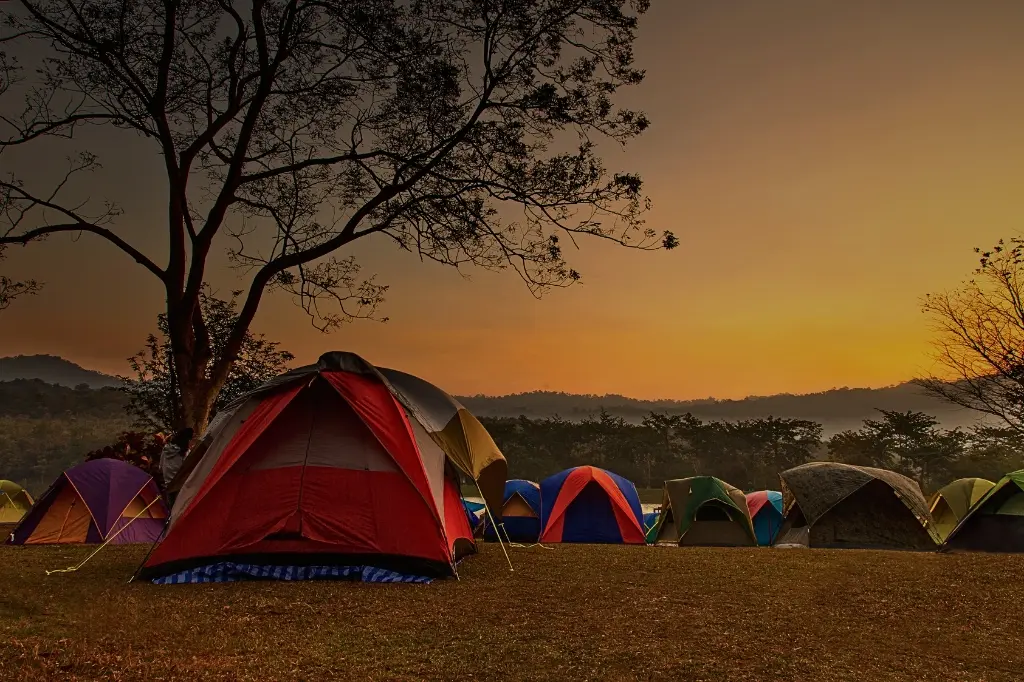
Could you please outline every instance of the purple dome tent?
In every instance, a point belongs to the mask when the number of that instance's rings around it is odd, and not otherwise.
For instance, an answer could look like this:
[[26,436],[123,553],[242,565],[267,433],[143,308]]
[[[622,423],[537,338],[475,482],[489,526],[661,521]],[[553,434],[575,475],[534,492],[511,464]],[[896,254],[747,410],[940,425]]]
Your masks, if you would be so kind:
[[42,544],[101,543],[112,537],[111,544],[150,543],[157,540],[165,524],[167,510],[153,477],[140,469],[122,461],[107,458],[88,461],[65,471],[36,502],[11,534],[9,544]]

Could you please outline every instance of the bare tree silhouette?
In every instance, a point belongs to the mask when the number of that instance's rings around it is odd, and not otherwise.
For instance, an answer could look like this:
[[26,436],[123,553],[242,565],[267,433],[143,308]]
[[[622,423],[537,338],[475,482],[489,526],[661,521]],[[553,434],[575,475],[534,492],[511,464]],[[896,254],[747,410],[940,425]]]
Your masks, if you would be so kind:
[[[118,226],[121,210],[113,200],[72,203],[64,190],[101,163],[95,151],[77,151],[60,182],[41,190],[13,172],[0,180],[0,244],[25,244],[59,233],[85,233],[109,241],[160,281],[166,293],[167,323],[182,400],[182,424],[202,430],[266,290],[277,288],[293,294],[321,330],[354,318],[375,316],[387,288],[366,276],[343,248],[372,234],[388,238],[398,247],[447,265],[514,269],[535,295],[580,279],[564,258],[561,239],[589,236],[640,249],[672,248],[677,238],[645,228],[641,216],[648,206],[638,175],[608,171],[597,152],[599,140],[623,144],[649,127],[644,114],[613,106],[617,89],[642,81],[632,51],[639,16],[648,9],[649,0],[356,0],[139,0],[21,0],[3,14],[3,86],[7,95],[24,94],[23,115],[3,120],[9,132],[0,138],[0,152],[59,137],[72,138],[84,126],[99,126],[146,138],[163,160],[168,195],[166,224]],[[199,300],[216,236],[233,236],[232,261],[251,275],[235,325],[220,353],[214,353]],[[127,233],[146,229],[165,232],[170,255],[161,265],[133,244]],[[46,53],[36,77],[27,81],[12,51],[30,45]]]
[[935,325],[935,355],[941,374],[916,380],[926,391],[960,406],[998,418],[1009,428],[1024,435],[1024,240],[1014,238],[1007,243],[1002,240],[990,251],[975,250],[979,255],[979,265],[972,278],[953,291],[929,295],[924,299],[923,308]]

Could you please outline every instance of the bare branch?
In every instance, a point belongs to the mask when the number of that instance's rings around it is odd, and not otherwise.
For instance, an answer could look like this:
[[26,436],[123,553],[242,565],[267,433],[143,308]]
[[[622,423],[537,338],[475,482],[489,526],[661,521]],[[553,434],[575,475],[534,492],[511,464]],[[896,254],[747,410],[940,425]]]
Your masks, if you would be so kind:
[[991,251],[976,250],[980,257],[974,278],[965,282],[955,291],[926,296],[922,307],[933,323],[935,359],[942,371],[941,375],[921,378],[916,381],[925,391],[962,407],[995,417],[1017,431],[1024,434],[1024,240],[1013,238],[1008,244],[1001,240]]
[[[36,294],[41,290],[42,286],[39,282],[32,280],[16,281],[4,275],[0,275],[0,311],[7,309],[15,299]],[[4,260],[4,247],[0,245],[0,261]]]

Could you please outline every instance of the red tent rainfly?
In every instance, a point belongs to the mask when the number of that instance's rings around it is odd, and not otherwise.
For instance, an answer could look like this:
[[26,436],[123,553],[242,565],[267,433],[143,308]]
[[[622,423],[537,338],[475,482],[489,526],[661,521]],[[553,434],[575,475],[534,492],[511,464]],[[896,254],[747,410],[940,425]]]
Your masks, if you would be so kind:
[[415,582],[456,575],[456,561],[476,548],[463,508],[457,468],[443,438],[425,428],[380,371],[358,356],[347,353],[329,353],[315,365],[285,374],[229,406],[216,418],[187,462],[166,535],[141,568],[139,576],[161,583],[203,582],[258,578],[301,579],[330,578]]

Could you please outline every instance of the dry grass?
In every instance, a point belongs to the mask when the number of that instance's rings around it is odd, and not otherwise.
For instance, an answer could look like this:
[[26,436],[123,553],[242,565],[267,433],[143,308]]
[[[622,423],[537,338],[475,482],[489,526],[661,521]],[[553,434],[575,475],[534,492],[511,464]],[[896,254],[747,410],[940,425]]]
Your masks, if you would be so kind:
[[107,547],[78,573],[45,575],[44,570],[72,565],[89,553],[89,548],[0,548],[0,679],[143,679],[560,680],[1014,680],[1024,668],[1024,638],[1018,626],[1019,578],[1024,572],[1024,557],[839,551],[658,548],[566,545],[512,550],[516,571],[510,574],[498,547],[488,546],[461,566],[462,581],[440,581],[428,586],[312,582],[163,586],[125,584],[146,548]]

